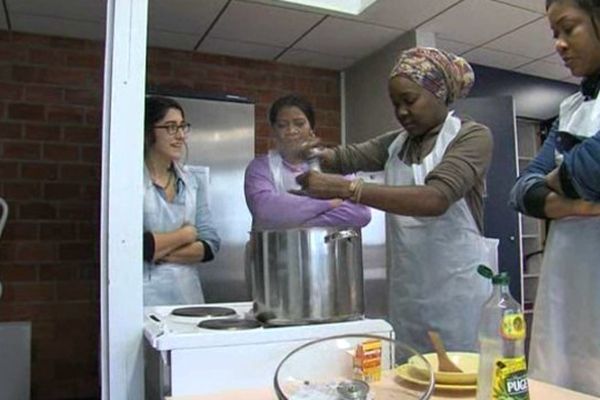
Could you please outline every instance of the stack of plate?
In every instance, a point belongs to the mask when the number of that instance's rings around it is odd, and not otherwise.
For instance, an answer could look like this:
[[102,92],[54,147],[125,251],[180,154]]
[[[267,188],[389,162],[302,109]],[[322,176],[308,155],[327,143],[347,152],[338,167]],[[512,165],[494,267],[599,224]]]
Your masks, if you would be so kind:
[[[435,383],[435,388],[440,390],[461,391],[474,391],[477,387],[476,383],[479,360],[479,354],[475,353],[457,352],[447,352],[449,357],[463,372],[442,372],[438,371],[438,359],[435,353],[424,354],[423,356],[431,365],[434,371]],[[411,357],[406,364],[401,365],[396,368],[396,373],[399,378],[405,381],[416,384],[429,385],[428,381],[429,371],[422,361],[416,357]]]

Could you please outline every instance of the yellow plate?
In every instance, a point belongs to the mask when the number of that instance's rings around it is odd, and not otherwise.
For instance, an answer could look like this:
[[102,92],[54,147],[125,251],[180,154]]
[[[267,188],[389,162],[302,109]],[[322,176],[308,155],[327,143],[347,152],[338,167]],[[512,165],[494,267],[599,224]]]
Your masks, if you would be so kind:
[[[448,356],[452,362],[460,368],[463,372],[444,372],[438,371],[438,359],[436,353],[431,353],[423,354],[423,356],[430,364],[434,370],[434,374],[436,382],[453,385],[460,384],[476,384],[478,371],[479,357],[479,353],[459,352],[447,352]],[[413,356],[408,360],[408,364],[413,368],[412,375],[426,379],[430,372],[420,358]]]
[[[429,382],[411,374],[411,366],[408,364],[404,364],[396,367],[396,375],[402,379],[408,382],[417,384],[422,385],[429,385]],[[477,386],[476,385],[454,384],[446,384],[436,383],[434,388],[442,390],[461,391],[476,390]]]

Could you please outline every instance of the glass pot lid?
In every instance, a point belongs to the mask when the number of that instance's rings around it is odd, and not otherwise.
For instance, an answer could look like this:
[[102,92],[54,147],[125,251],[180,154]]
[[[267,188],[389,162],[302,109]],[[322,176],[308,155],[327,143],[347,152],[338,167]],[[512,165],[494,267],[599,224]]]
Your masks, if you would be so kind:
[[[327,337],[306,343],[289,353],[280,363],[275,371],[274,382],[275,392],[279,400],[406,400],[429,399],[433,392],[435,383],[433,369],[426,359],[410,346],[388,337],[366,334],[347,334]],[[418,367],[419,379],[412,383],[401,378],[405,372],[410,358],[412,366]]]

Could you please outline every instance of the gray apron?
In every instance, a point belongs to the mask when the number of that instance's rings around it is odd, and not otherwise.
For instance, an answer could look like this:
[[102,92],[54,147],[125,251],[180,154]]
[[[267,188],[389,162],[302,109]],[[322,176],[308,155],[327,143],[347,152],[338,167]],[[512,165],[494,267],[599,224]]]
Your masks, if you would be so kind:
[[[533,378],[600,397],[600,217],[570,217],[552,221],[546,243],[536,298],[529,358],[529,375]],[[576,134],[580,137],[592,137],[600,128],[600,100],[583,102],[582,93],[576,93],[561,103],[559,118],[559,130]],[[557,162],[561,161],[563,157],[557,157]]]
[[[144,305],[167,305],[204,303],[204,298],[200,281],[197,264],[158,263],[144,262]],[[183,180],[185,192],[183,196],[178,196],[172,204],[162,197],[154,187],[145,168],[144,173],[144,231],[148,231],[160,233],[173,231],[187,224],[195,225],[197,183],[191,175],[176,166],[178,174]],[[178,201],[183,198],[183,202]]]
[[[388,256],[389,304],[390,321],[394,327],[397,338],[423,352],[431,351],[432,347],[427,336],[427,330],[438,330],[448,350],[465,351],[477,349],[477,334],[481,308],[491,293],[491,283],[477,274],[477,267],[480,263],[495,266],[497,240],[484,238],[480,233],[466,201],[461,199],[450,206],[444,215],[433,217],[414,217],[386,214],[386,240]],[[434,148],[421,164],[406,165],[398,156],[407,137],[407,133],[401,133],[390,146],[385,171],[386,184],[395,186],[424,185],[424,178],[442,159],[448,144],[456,137],[461,126],[461,121],[449,113],[436,141]]]

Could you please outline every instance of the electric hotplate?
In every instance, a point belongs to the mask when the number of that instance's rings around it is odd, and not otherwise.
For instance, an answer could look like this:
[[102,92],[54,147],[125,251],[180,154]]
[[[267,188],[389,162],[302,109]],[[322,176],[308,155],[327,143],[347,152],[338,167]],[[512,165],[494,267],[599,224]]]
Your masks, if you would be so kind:
[[206,306],[195,306],[191,307],[184,307],[176,308],[171,311],[171,314],[176,316],[185,317],[203,318],[212,317],[221,317],[225,316],[236,315],[236,311],[234,309],[226,307]]
[[261,322],[251,319],[229,318],[224,318],[220,319],[210,319],[199,322],[197,326],[201,328],[220,330],[242,330],[258,328],[262,326]]

